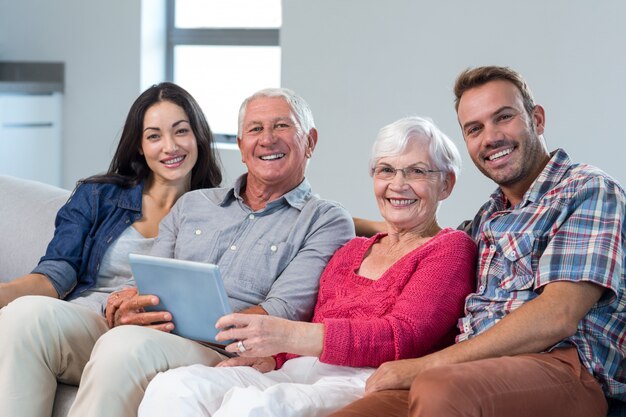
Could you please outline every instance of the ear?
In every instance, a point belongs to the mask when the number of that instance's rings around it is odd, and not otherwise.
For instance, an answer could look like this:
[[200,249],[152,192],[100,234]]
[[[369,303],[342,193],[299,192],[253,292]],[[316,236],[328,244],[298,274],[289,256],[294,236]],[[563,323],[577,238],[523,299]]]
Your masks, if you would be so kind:
[[307,145],[306,143],[307,149],[306,154],[310,157],[312,154],[316,146],[318,138],[318,133],[316,129],[312,128],[309,132],[306,139],[307,141]]
[[540,105],[536,105],[532,113],[532,122],[534,126],[536,135],[541,135],[544,133],[545,125],[545,112],[544,108]]
[[455,185],[456,181],[456,175],[451,172],[447,174],[447,175],[443,182],[442,187],[442,189],[439,195],[439,201],[441,201],[449,197]]
[[243,153],[242,151],[241,153],[241,143],[242,139],[239,137],[237,137],[237,145],[240,151],[241,156],[241,160],[245,165],[245,159]]

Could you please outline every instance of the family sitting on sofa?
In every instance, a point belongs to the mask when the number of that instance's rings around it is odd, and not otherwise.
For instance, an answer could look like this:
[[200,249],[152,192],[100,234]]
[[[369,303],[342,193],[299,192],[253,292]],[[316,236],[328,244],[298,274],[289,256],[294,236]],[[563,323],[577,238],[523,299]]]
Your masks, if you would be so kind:
[[[381,128],[372,149],[370,172],[382,222],[352,219],[342,206],[315,196],[304,172],[319,139],[308,103],[289,89],[263,89],[243,101],[239,114],[238,145],[247,170],[231,187],[219,188],[221,174],[209,127],[196,101],[182,87],[166,82],[147,89],[132,105],[108,173],[83,179],[57,214],[53,239],[33,272],[0,285],[0,416],[51,416],[58,382],[79,386],[69,416],[197,415],[216,416],[556,416],[605,417],[611,402],[626,401],[626,224],[626,195],[620,185],[596,167],[573,163],[561,148],[549,153],[544,137],[545,115],[520,74],[508,68],[491,66],[462,71],[455,84],[457,116],[470,157],[479,170],[499,186],[475,216],[456,230],[440,227],[435,216],[439,203],[452,193],[460,168],[460,156],[454,144],[428,118],[406,117]],[[137,294],[128,262],[128,252],[219,264],[234,313],[218,320],[219,340],[236,340],[225,347],[238,356],[231,358],[208,346],[174,335],[171,312],[143,310],[160,302],[155,295]]]

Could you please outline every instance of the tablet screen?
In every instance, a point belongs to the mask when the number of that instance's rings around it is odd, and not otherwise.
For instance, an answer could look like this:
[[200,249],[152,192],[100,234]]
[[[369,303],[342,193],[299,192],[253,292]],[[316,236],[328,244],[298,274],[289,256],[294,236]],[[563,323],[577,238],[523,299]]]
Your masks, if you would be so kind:
[[222,316],[232,312],[218,266],[213,264],[135,254],[129,254],[129,260],[139,293],[143,295],[155,295],[159,297],[160,303],[152,310],[163,311],[168,311],[172,314],[174,327],[173,333],[190,339],[222,345],[226,343],[214,341],[218,331],[215,327],[216,321]]

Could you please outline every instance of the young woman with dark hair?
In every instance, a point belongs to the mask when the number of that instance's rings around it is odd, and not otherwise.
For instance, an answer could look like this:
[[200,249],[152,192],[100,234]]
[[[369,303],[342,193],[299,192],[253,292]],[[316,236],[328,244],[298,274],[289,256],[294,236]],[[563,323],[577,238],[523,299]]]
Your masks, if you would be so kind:
[[117,149],[107,172],[80,180],[68,202],[59,210],[55,223],[55,232],[45,254],[32,272],[0,286],[0,387],[0,415],[40,416],[51,414],[56,390],[57,381],[77,385],[95,342],[109,328],[104,315],[107,298],[110,293],[133,285],[127,257],[129,252],[148,253],[157,234],[159,223],[182,194],[190,190],[218,186],[221,181],[220,163],[213,147],[213,137],[207,122],[198,104],[187,91],[172,82],[151,86],[139,96],[130,108]]

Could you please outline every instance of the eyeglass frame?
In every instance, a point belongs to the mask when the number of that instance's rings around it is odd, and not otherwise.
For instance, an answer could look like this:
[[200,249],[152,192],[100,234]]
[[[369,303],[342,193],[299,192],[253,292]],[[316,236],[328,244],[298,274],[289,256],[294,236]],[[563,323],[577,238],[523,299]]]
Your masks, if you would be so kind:
[[[444,172],[441,170],[435,170],[422,168],[415,164],[407,166],[403,168],[395,168],[389,165],[385,164],[375,166],[372,170],[372,176],[380,180],[385,181],[389,181],[394,180],[396,176],[398,171],[402,172],[403,177],[405,181],[417,181],[421,180],[426,179],[428,174],[433,173],[437,173]],[[385,168],[393,171],[393,176],[391,172],[386,173],[390,175],[387,179],[380,177],[380,173],[375,172],[381,168]],[[420,170],[424,174],[420,174],[416,177],[410,178],[408,172],[409,169],[416,169]]]

